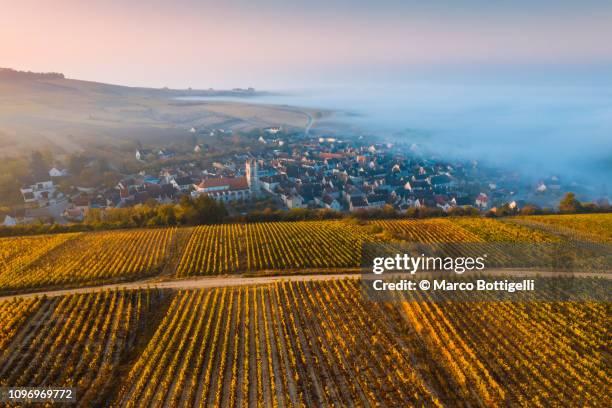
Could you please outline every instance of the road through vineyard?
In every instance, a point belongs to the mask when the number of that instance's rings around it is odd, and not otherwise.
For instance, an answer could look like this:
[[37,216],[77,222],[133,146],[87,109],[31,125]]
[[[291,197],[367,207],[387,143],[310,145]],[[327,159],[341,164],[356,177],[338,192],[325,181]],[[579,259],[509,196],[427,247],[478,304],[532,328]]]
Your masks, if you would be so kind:
[[365,298],[356,279],[280,282],[262,285],[178,291],[167,289],[108,291],[51,298],[14,299],[0,302],[0,316],[12,316],[0,332],[4,351],[0,357],[0,384],[36,385],[51,381],[57,385],[72,385],[80,389],[81,407],[103,399],[115,406],[354,406],[541,406],[558,405],[568,401],[588,401],[588,406],[609,406],[611,391],[608,375],[611,345],[606,321],[611,311],[608,303],[580,302],[536,302],[522,303],[489,301],[485,295],[480,301],[433,302],[426,297],[411,302],[378,303]]

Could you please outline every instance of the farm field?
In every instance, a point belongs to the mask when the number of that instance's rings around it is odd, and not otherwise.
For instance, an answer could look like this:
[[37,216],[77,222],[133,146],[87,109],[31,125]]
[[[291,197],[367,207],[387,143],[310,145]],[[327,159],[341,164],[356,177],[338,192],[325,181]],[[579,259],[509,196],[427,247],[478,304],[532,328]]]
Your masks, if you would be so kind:
[[[510,261],[517,258],[508,251],[525,252],[526,265],[550,265],[554,250],[551,245],[568,242],[567,233],[541,228],[546,217],[529,217],[529,226],[521,219],[498,220],[485,218],[400,219],[357,222],[345,220],[329,221],[273,222],[242,224],[205,225],[189,228],[158,228],[60,234],[0,239],[0,295],[50,288],[58,288],[130,281],[159,276],[180,278],[203,275],[304,273],[315,269],[321,272],[360,267],[362,247],[370,243],[389,242],[409,242],[446,246],[447,250],[453,250],[453,245],[474,244],[473,251],[489,253],[489,267],[517,266]],[[566,225],[588,225],[580,228],[593,232],[580,232],[585,241],[606,244],[606,225],[612,218],[606,214],[599,215],[553,216],[546,223],[556,223],[559,218]],[[581,249],[570,254],[572,259],[589,258]],[[602,227],[597,227],[596,217],[602,217]],[[454,250],[453,254],[458,256],[465,252],[465,246],[462,251]],[[573,261],[577,269],[581,262]],[[599,263],[605,267],[605,260]]]
[[551,231],[568,234],[576,238],[590,241],[612,243],[612,212],[605,214],[583,214],[561,215],[532,216],[526,217],[517,218],[529,226],[537,227],[541,224],[551,227]]
[[[78,401],[81,406],[100,405],[123,358],[133,349],[146,326],[148,317],[160,301],[160,294],[154,291],[107,291],[81,295],[71,295],[53,298],[17,299],[0,302],[0,315],[4,319],[0,335],[0,386],[40,386],[52,384],[56,386],[73,387],[79,389]],[[6,327],[4,317],[9,319]]]
[[413,242],[428,243],[469,242],[486,242],[482,238],[467,229],[463,228],[447,219],[434,219],[416,220],[407,219],[403,220],[384,220],[374,221],[371,223],[392,234],[394,238]]
[[377,240],[367,229],[361,226],[342,221],[306,221],[304,222],[276,222],[204,226],[196,227],[185,249],[177,271],[177,276],[232,273],[242,271],[252,271],[272,269],[324,268],[359,267],[362,243]]
[[534,243],[541,243],[558,242],[562,240],[557,236],[546,232],[520,225],[509,223],[504,220],[499,220],[487,218],[454,217],[449,220],[464,229],[471,232],[486,242]]
[[27,238],[5,238],[3,243],[7,248],[6,263],[0,273],[0,292],[22,291],[42,287],[73,286],[77,284],[89,284],[138,278],[159,273],[167,256],[176,228],[162,229],[113,231],[73,234],[61,234]]
[[78,405],[87,406],[104,401],[106,406],[407,406],[609,406],[611,391],[609,368],[611,344],[608,329],[609,303],[581,302],[493,302],[484,297],[478,301],[433,302],[425,297],[417,301],[374,302],[364,297],[357,279],[316,282],[282,282],[274,284],[187,291],[111,291],[44,299],[20,299],[0,302],[0,316],[13,315],[9,328],[0,330],[0,339],[5,345],[0,356],[0,384],[35,385],[53,379],[55,385],[76,385],[81,391]]
[[21,270],[37,259],[41,256],[52,250],[59,245],[79,235],[79,234],[69,234],[64,234],[46,235],[4,238],[0,238],[0,278],[14,270]]

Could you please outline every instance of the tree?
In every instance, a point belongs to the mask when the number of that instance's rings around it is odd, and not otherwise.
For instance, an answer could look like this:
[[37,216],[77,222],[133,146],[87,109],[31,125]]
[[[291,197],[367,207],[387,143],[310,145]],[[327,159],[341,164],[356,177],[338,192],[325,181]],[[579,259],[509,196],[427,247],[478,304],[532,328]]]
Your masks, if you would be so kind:
[[213,199],[206,195],[201,195],[194,199],[185,196],[181,198],[180,205],[182,208],[181,222],[185,224],[194,225],[218,223],[223,221],[227,216],[227,211],[224,204]]
[[508,203],[507,203],[497,208],[497,209],[495,213],[496,215],[501,217],[506,216],[513,215],[515,211],[511,208],[510,207]]
[[48,173],[50,165],[47,158],[39,151],[35,151],[31,153],[30,163],[30,167],[32,175],[37,181],[48,179],[49,177]]
[[576,213],[582,211],[582,206],[580,202],[576,198],[575,194],[569,191],[560,202],[559,207],[560,212],[565,213]]
[[538,213],[539,211],[537,207],[533,205],[529,204],[527,204],[520,210],[520,214],[523,215],[534,215]]
[[177,224],[177,219],[173,205],[164,205],[157,208],[157,214],[156,218],[157,218],[159,224],[162,225],[173,226]]
[[68,160],[68,166],[70,174],[75,177],[79,177],[81,173],[85,167],[86,163],[86,159],[83,155],[79,154],[71,154]]

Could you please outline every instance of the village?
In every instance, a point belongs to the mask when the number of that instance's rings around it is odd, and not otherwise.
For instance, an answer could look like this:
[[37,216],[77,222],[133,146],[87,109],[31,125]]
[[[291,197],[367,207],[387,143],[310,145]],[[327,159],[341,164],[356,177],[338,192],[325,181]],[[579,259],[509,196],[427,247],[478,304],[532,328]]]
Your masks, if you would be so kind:
[[[101,210],[157,203],[164,204],[177,203],[184,194],[193,197],[206,195],[224,203],[230,212],[245,213],[262,205],[276,209],[323,208],[341,212],[355,212],[391,206],[398,212],[405,212],[412,208],[436,208],[447,212],[456,207],[470,207],[480,212],[491,211],[502,205],[517,211],[526,205],[528,196],[531,204],[561,195],[562,185],[555,176],[533,185],[523,183],[518,174],[482,167],[476,161],[448,162],[421,154],[415,145],[410,146],[368,141],[362,137],[341,139],[335,136],[315,135],[286,131],[278,127],[269,127],[254,142],[259,147],[242,153],[223,156],[204,167],[189,158],[195,155],[205,155],[211,147],[196,137],[191,152],[177,151],[167,148],[136,148],[132,159],[144,169],[134,174],[125,174],[113,187],[73,187],[68,193],[58,187],[59,182],[70,174],[68,170],[56,167],[49,169],[49,178],[21,188],[25,210],[19,215],[5,215],[4,226],[36,222],[69,223],[82,222],[91,209]],[[229,135],[232,131],[221,129],[198,131],[192,127],[189,132],[208,137]]]

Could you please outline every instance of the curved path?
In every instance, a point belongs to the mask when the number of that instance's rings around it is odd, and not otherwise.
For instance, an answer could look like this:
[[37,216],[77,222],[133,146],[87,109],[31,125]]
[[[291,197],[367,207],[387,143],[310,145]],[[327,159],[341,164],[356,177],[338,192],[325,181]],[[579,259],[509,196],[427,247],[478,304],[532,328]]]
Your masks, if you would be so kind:
[[304,132],[305,136],[308,136],[311,128],[314,124],[314,118],[311,113],[305,112],[304,112],[307,117],[308,121]]
[[[355,279],[362,276],[353,268],[347,268],[343,274],[338,268],[329,273],[315,272],[311,274],[279,275],[269,276],[243,276],[239,275],[231,276],[215,276],[197,277],[185,279],[175,279],[161,280],[157,277],[131,282],[115,283],[84,287],[41,291],[26,293],[0,296],[0,301],[13,298],[27,298],[46,295],[52,297],[70,294],[87,293],[110,289],[142,289],[151,288],[184,290],[231,286],[266,284],[283,281],[323,281],[327,280],[351,278]],[[571,276],[576,277],[612,279],[612,274],[603,272],[588,272],[572,274],[561,272],[503,269],[492,269],[483,274],[473,274],[477,276],[502,276],[519,278],[524,277],[535,277],[540,276],[554,277],[558,276],[565,277]],[[441,277],[455,275],[451,273],[431,272],[421,272],[416,275],[404,274],[388,274],[384,276],[429,277],[437,276]],[[469,276],[468,272],[460,276]]]

